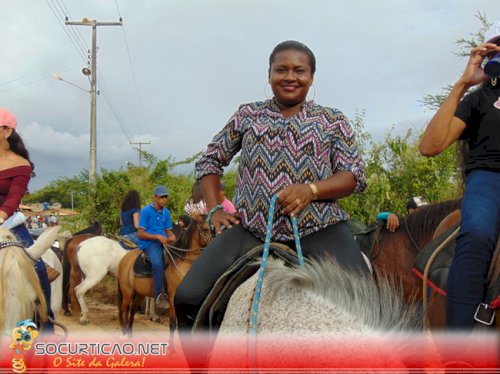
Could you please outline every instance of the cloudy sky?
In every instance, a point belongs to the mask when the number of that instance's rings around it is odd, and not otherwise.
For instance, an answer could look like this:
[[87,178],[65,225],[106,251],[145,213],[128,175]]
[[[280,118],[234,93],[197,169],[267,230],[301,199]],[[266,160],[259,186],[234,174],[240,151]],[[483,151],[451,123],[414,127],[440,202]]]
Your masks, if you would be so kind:
[[500,10],[495,0],[147,0],[0,0],[2,47],[0,62],[0,106],[8,108],[18,117],[20,133],[26,142],[36,166],[37,177],[30,182],[32,192],[59,177],[76,175],[89,165],[90,94],[51,76],[55,72],[68,81],[88,91],[90,83],[80,70],[87,65],[87,52],[91,44],[91,27],[65,26],[63,17],[80,22],[85,17],[102,22],[123,20],[123,27],[107,26],[97,28],[99,89],[101,93],[97,100],[97,168],[118,169],[129,163],[139,164],[138,152],[130,142],[152,142],[142,148],[162,159],[169,156],[179,161],[201,151],[241,103],[264,99],[269,53],[278,42],[290,39],[302,41],[316,54],[315,102],[341,110],[352,119],[358,110],[366,111],[366,128],[379,140],[393,124],[402,131],[409,127],[420,131],[432,114],[418,103],[424,95],[439,93],[441,88],[459,78],[466,61],[453,55],[457,51],[456,40],[479,30],[480,22],[473,16],[477,11],[484,12],[490,22],[500,19]]

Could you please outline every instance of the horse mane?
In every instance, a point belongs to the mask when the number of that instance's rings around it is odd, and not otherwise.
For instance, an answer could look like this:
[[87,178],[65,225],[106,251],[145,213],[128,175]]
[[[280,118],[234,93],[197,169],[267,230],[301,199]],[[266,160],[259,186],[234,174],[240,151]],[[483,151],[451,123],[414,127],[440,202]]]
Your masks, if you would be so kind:
[[291,269],[283,266],[269,266],[266,272],[266,282],[271,300],[275,299],[277,291],[284,290],[289,293],[291,287],[309,291],[339,308],[344,308],[347,314],[362,320],[366,325],[374,330],[387,332],[398,331],[418,330],[422,328],[421,323],[421,317],[417,310],[416,305],[405,304],[401,287],[395,287],[392,281],[382,278],[376,284],[373,278],[359,273],[345,270],[333,259],[327,259],[320,262],[313,260],[307,261],[304,267],[296,267]]
[[[25,309],[28,304],[33,304],[33,309],[35,309],[34,303],[30,298],[26,285],[27,281],[32,287],[40,304],[40,318],[42,322],[46,322],[48,317],[47,310],[47,304],[31,259],[19,248],[14,246],[10,246],[0,250],[0,312],[0,326],[3,330],[8,326],[4,326],[5,320],[7,301],[14,302],[24,306]],[[8,283],[17,285],[16,288],[15,301],[11,295],[6,295]],[[23,309],[24,318],[29,318],[32,316],[26,316],[27,310]],[[11,326],[13,329],[15,326]]]
[[460,209],[461,199],[457,199],[453,200],[448,200],[441,202],[434,203],[429,205],[423,206],[417,209],[412,213],[407,216],[402,218],[400,223],[400,227],[403,228],[407,226],[411,228],[411,235],[416,242],[426,239],[429,233],[434,231],[442,220],[453,211]]
[[178,238],[181,234],[183,230],[178,224],[174,223],[172,225],[172,230],[176,236]]
[[[192,219],[189,224],[185,229],[180,230],[180,233],[177,239],[173,244],[173,247],[184,249],[188,249],[191,247],[193,236],[195,232],[198,228],[198,223],[196,220]],[[185,258],[187,252],[183,251],[175,251],[175,249],[171,249],[176,252],[177,258],[180,261]]]
[[71,243],[71,239],[75,237],[75,236],[87,234],[94,234],[97,236],[101,236],[102,234],[102,228],[101,224],[97,221],[94,221],[92,225],[75,233],[65,242],[63,251],[66,253],[69,245]]
[[94,234],[97,236],[101,236],[102,234],[102,228],[101,224],[97,221],[94,221],[91,226],[77,232],[73,234],[73,236],[85,234]]

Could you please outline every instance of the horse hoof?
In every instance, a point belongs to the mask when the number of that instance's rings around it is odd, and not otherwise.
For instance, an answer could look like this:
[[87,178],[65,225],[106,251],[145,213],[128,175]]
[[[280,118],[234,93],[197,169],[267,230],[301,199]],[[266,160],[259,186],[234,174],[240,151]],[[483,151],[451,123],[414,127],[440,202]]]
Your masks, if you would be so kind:
[[89,324],[89,320],[80,320],[80,324],[85,325]]
[[72,314],[69,310],[65,310],[67,311],[64,311],[64,316],[72,316]]
[[159,318],[155,318],[157,319],[152,320],[154,319],[150,319],[154,322],[157,323],[161,323],[161,319]]

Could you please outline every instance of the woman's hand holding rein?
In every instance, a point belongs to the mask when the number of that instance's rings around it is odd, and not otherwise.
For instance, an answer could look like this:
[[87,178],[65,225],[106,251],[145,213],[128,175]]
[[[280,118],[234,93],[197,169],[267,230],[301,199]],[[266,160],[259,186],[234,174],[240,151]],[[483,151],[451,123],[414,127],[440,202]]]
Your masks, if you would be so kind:
[[230,214],[223,210],[223,208],[220,204],[211,209],[207,218],[212,231],[213,230],[217,236],[222,232],[223,227],[227,228],[231,228],[233,224],[240,224],[238,213]]
[[316,185],[312,183],[313,184],[293,184],[278,192],[278,202],[282,207],[281,211],[284,215],[288,214],[292,217],[296,216],[301,211],[313,201],[318,198],[318,194]]

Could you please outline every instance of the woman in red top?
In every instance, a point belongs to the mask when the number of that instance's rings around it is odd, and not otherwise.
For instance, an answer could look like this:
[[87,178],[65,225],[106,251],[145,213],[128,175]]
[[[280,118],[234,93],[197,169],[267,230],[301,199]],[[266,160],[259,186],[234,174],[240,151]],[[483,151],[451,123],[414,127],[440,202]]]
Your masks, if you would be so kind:
[[[18,209],[21,201],[26,192],[30,178],[34,175],[34,164],[30,161],[29,153],[24,144],[20,136],[16,131],[17,123],[15,116],[6,109],[0,107],[0,225]],[[47,300],[47,305],[50,306],[50,284],[45,266],[41,258],[35,266],[43,290]],[[32,238],[24,224],[22,224],[11,229],[11,230],[22,243],[26,247],[32,246],[33,242]],[[46,328],[53,330],[52,325],[47,325]],[[53,319],[53,313],[49,309],[49,314]]]

